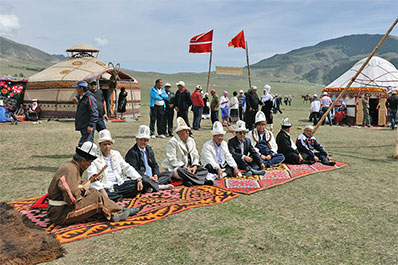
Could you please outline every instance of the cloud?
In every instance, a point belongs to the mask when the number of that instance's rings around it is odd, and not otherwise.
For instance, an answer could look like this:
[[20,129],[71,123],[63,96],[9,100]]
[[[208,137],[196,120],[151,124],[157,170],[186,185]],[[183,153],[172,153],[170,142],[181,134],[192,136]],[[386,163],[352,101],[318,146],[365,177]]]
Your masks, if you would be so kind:
[[17,30],[21,28],[20,21],[19,23],[19,18],[14,14],[0,14],[0,35],[11,35]]
[[99,47],[103,47],[107,45],[108,44],[108,40],[106,38],[96,37],[95,36],[94,40],[97,46]]

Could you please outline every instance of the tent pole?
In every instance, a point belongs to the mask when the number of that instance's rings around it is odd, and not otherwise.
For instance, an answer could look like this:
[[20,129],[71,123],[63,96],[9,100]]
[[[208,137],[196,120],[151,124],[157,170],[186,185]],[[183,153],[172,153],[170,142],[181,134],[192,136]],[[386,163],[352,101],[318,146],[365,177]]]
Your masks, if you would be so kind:
[[248,49],[248,45],[246,40],[246,50],[245,48],[246,52],[247,66],[248,72],[248,76],[249,86],[249,90],[252,86],[251,87],[251,82],[250,67],[249,62]]
[[209,90],[210,77],[211,69],[212,55],[212,51],[210,52],[209,63],[208,77],[207,82],[206,91],[208,94]]
[[398,22],[397,18],[395,21],[374,49],[363,64],[355,75],[346,86],[336,99],[331,105],[318,122],[316,126],[313,131],[313,134],[315,134],[317,130],[325,119],[329,112],[334,108],[337,103],[346,92],[351,85],[362,71],[379,48]]

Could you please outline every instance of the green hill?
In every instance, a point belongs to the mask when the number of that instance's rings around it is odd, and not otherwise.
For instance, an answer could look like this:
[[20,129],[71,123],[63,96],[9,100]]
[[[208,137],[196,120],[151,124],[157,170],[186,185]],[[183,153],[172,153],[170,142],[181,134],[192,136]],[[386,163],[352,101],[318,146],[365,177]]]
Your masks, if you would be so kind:
[[[258,77],[261,76],[272,80],[307,81],[313,83],[328,84],[350,68],[359,60],[368,56],[383,36],[377,34],[373,35],[365,34],[355,35],[346,36],[321,42],[313,46],[305,47],[291,51],[285,54],[277,54],[252,65],[253,75]],[[394,36],[389,36],[384,42],[376,54],[377,55],[389,61],[398,67],[398,37]]]

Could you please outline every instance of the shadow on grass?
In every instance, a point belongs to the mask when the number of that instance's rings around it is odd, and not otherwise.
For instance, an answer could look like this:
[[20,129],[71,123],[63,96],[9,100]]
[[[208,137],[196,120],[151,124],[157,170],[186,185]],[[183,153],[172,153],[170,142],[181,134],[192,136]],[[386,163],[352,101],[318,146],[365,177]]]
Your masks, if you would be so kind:
[[390,163],[395,160],[393,160],[391,156],[391,158],[389,157],[377,159],[373,158],[365,157],[360,156],[351,154],[349,153],[333,152],[333,154],[337,154],[344,157],[348,157],[355,158],[357,159],[370,161],[375,162],[379,162],[391,164]]
[[42,158],[57,159],[61,159],[72,158],[73,156],[73,154],[68,154],[64,155],[33,155],[30,157],[35,158]]
[[329,146],[328,149],[350,149],[354,148],[359,149],[364,149],[387,147],[391,147],[391,145],[380,145],[366,146],[354,145],[356,146],[351,146],[343,145],[345,146],[340,146],[332,145],[334,146]]
[[11,169],[14,170],[31,170],[45,172],[50,172],[55,173],[58,169],[58,167],[39,166],[35,166],[33,167],[18,167]]

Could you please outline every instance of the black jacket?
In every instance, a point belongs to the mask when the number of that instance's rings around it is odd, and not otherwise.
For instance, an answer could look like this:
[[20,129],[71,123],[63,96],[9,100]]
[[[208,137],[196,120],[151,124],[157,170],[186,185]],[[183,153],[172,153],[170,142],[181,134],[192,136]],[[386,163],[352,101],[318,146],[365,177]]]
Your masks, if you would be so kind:
[[396,94],[394,95],[393,95],[387,99],[386,104],[387,108],[393,109],[397,109],[398,107],[398,95]]
[[[125,161],[135,168],[140,175],[145,176],[146,170],[145,165],[141,151],[136,143],[127,153],[125,157]],[[152,149],[148,144],[145,148],[147,157],[148,159],[148,163],[152,170],[152,175],[156,175],[155,174],[159,176],[159,167],[156,161],[154,153]]]
[[190,92],[186,89],[182,92],[179,91],[181,90],[177,90],[177,91],[175,94],[174,103],[175,101],[175,106],[179,108],[179,111],[185,111],[189,109],[189,108],[192,104],[192,100]]
[[88,126],[94,127],[98,120],[98,114],[97,103],[95,98],[91,91],[87,91],[79,100],[78,102],[75,120],[75,129],[78,130],[82,130],[87,129]]
[[257,94],[257,93],[248,92],[246,96],[246,110],[250,110],[248,109],[251,108],[254,110],[252,111],[258,110],[260,102],[259,98]]
[[[239,161],[243,163],[240,142],[236,136],[228,141],[228,146],[229,150],[233,157],[235,161]],[[261,164],[261,161],[259,153],[255,150],[251,143],[250,139],[246,138],[245,138],[243,142],[244,148],[243,155],[251,157],[255,163],[260,164]]]
[[298,150],[292,148],[291,143],[290,137],[287,132],[283,131],[285,130],[280,130],[276,138],[276,142],[278,146],[278,153],[283,153],[281,154],[285,155],[289,153],[297,153],[298,155]]
[[170,108],[170,104],[175,104],[175,93],[171,91],[165,93],[169,94],[168,95],[168,97],[165,101],[166,105],[166,111],[173,111],[174,107],[172,108]]

